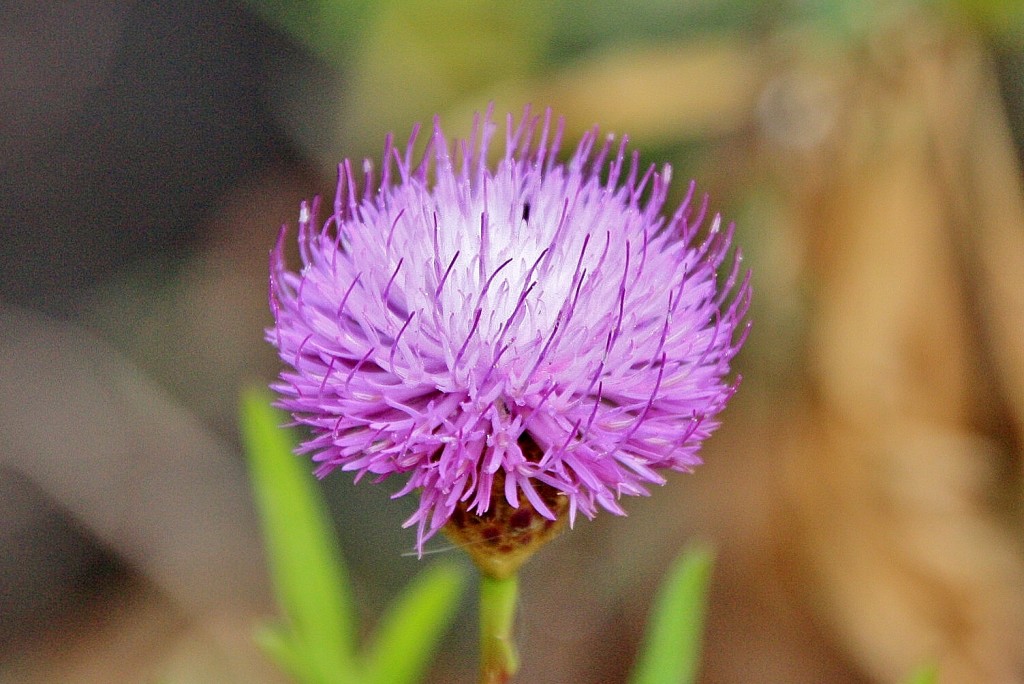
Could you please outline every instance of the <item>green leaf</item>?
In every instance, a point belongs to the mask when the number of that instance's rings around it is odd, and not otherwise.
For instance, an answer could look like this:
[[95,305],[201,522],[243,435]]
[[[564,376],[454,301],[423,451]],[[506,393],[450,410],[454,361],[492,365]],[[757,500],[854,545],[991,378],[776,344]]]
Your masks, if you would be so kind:
[[243,441],[248,458],[255,498],[262,521],[271,575],[278,602],[285,615],[294,651],[288,656],[305,663],[309,682],[319,684],[357,682],[354,642],[355,638],[354,621],[346,574],[324,504],[317,491],[307,460],[297,458],[293,452],[295,443],[290,432],[279,427],[287,418],[270,407],[270,394],[262,389],[243,392],[240,415]]
[[314,675],[309,671],[309,667],[298,650],[289,632],[279,625],[266,625],[257,629],[254,635],[255,640],[262,649],[280,668],[294,679],[301,682],[309,682],[315,679]]
[[388,609],[367,649],[364,671],[367,684],[411,684],[420,681],[441,637],[453,620],[465,582],[465,574],[460,566],[452,564],[436,564],[418,575]]
[[906,680],[906,684],[937,684],[938,680],[938,667],[933,664],[928,664],[921,667],[917,670]]
[[706,548],[695,546],[686,550],[676,559],[661,587],[649,620],[644,643],[637,664],[629,684],[690,684],[695,681],[700,660],[703,628],[707,605],[707,593],[713,562],[713,553]]
[[360,35],[374,9],[374,3],[369,0],[247,0],[256,13],[288,34],[307,50],[335,68],[341,69],[358,49]]
[[987,38],[994,38],[1001,43],[1003,48],[1020,49],[1024,44],[1024,4],[1017,0],[947,0],[946,4],[951,5],[987,33]]

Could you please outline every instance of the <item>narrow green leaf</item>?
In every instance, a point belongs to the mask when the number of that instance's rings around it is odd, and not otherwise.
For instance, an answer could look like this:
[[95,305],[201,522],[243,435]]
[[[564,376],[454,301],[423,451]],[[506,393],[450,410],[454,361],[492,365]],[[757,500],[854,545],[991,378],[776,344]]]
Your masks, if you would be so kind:
[[440,639],[453,620],[465,582],[465,574],[460,566],[452,564],[436,564],[419,574],[392,604],[378,626],[375,634],[367,649],[364,671],[367,684],[413,684],[421,680]]
[[289,632],[279,625],[264,625],[257,629],[254,635],[255,640],[267,656],[283,671],[299,682],[307,682],[316,680],[314,674],[309,671],[309,664],[304,660],[303,655],[296,647]]
[[938,667],[933,664],[928,664],[921,667],[917,670],[906,680],[906,684],[937,684],[938,680]]
[[284,415],[270,407],[270,393],[260,390],[249,390],[243,394],[241,406],[242,436],[248,458],[256,502],[261,516],[272,579],[279,604],[285,615],[298,656],[306,661],[318,684],[355,682],[354,621],[346,574],[324,504],[317,491],[307,461],[293,455],[294,441],[290,432],[279,427],[286,420]]
[[691,684],[695,681],[700,661],[704,620],[707,607],[707,593],[713,562],[713,553],[706,548],[695,546],[688,549],[676,559],[660,589],[648,622],[647,631],[638,661],[629,684]]

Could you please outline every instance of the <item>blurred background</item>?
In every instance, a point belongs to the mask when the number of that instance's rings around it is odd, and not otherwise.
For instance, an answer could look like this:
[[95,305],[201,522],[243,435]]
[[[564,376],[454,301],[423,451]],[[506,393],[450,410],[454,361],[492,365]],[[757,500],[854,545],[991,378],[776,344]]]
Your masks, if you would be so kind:
[[[737,229],[754,280],[753,333],[736,363],[744,383],[694,476],[675,475],[652,498],[627,501],[628,519],[604,515],[553,542],[526,568],[519,624],[523,682],[621,682],[629,670],[655,586],[675,553],[695,537],[718,548],[702,682],[894,682],[931,659],[947,683],[1024,683],[1024,185],[1024,6],[1013,1],[663,0],[570,2],[457,0],[194,0],[3,3],[0,9],[0,680],[6,682],[281,682],[250,641],[254,624],[274,613],[234,420],[239,388],[273,379],[278,364],[265,342],[267,254],[282,223],[294,224],[300,199],[332,191],[334,167],[343,157],[378,157],[387,131],[404,140],[413,123],[440,113],[448,133],[466,134],[472,113],[495,101],[498,112],[550,106],[565,118],[570,141],[597,122],[605,132],[628,133],[645,161],[674,165],[677,203],[691,177]],[[411,532],[400,529],[412,502],[390,502],[391,487],[355,486],[340,473],[324,481],[367,625],[418,568]],[[475,624],[469,597],[429,679],[432,683],[474,681]]]

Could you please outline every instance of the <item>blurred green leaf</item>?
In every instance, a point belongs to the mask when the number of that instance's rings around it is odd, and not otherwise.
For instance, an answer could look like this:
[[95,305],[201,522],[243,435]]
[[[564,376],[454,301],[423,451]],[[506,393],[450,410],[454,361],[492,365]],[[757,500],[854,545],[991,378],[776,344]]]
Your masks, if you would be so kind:
[[695,681],[701,654],[703,628],[707,605],[707,593],[713,562],[713,553],[705,547],[695,546],[687,549],[675,561],[661,587],[653,608],[638,662],[629,684],[689,684]]
[[453,564],[438,564],[419,574],[389,608],[379,625],[366,655],[364,671],[367,684],[411,684],[420,681],[441,637],[453,621],[465,581],[465,575],[461,568]]
[[593,53],[618,45],[653,43],[672,44],[717,34],[754,34],[765,25],[788,15],[792,4],[777,0],[754,2],[747,0],[638,0],[628,3],[617,0],[593,0],[585,3],[557,3],[551,7],[557,38],[549,44],[550,58],[556,63],[577,60],[581,54]]
[[[366,24],[359,53],[351,61],[351,78],[345,82],[345,96],[338,113],[345,125],[339,125],[339,144],[346,150],[360,150],[367,154],[377,154],[380,141],[388,131],[406,131],[411,121],[429,121],[434,113],[448,113],[472,100],[476,104],[458,118],[466,122],[463,130],[448,128],[449,134],[469,134],[469,114],[499,93],[494,90],[519,81],[542,68],[542,54],[549,40],[551,21],[545,0],[518,0],[514,2],[482,2],[478,0],[383,0],[376,5],[374,15]],[[513,110],[523,105],[518,99]]]
[[291,433],[280,427],[286,416],[271,408],[269,392],[251,389],[243,394],[241,409],[242,436],[248,458],[256,502],[262,519],[269,563],[275,591],[291,632],[292,649],[283,647],[289,640],[270,641],[264,644],[289,663],[305,662],[312,683],[357,682],[354,653],[354,622],[346,575],[324,505],[315,489],[315,481],[308,471],[307,461],[296,458]]
[[1024,3],[1019,0],[947,0],[956,10],[967,17],[988,35],[1009,46],[1019,48],[1024,46]]
[[257,14],[289,35],[294,40],[326,63],[341,71],[349,57],[356,49],[374,3],[369,0],[247,0]]
[[301,682],[309,682],[314,680],[314,675],[310,672],[301,652],[297,650],[289,632],[279,625],[265,625],[258,628],[254,636],[256,642],[278,667],[294,679]]
[[938,680],[938,667],[933,664],[928,664],[920,668],[916,671],[906,680],[905,684],[937,684]]

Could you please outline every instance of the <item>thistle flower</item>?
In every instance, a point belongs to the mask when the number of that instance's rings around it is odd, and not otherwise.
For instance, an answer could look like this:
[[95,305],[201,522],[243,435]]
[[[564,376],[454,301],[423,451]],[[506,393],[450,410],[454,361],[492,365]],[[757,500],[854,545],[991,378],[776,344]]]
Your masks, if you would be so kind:
[[444,526],[476,529],[485,542],[499,534],[481,524],[503,509],[506,531],[545,530],[566,517],[593,516],[601,509],[622,515],[621,495],[647,495],[647,486],[666,482],[659,469],[689,471],[700,463],[699,447],[718,425],[718,415],[738,385],[729,377],[730,363],[746,337],[750,284],[730,246],[733,230],[716,215],[703,230],[707,199],[693,212],[694,184],[671,218],[662,217],[672,169],[640,168],[637,153],[591,129],[564,165],[557,160],[563,122],[527,111],[518,124],[507,117],[504,153],[493,169],[486,160],[495,128],[490,112],[475,119],[470,139],[450,144],[436,119],[421,162],[412,161],[417,128],[403,151],[386,140],[379,184],[369,161],[363,163],[360,191],[350,161],[342,162],[332,215],[318,228],[318,202],[301,206],[298,239],[303,269],[293,273],[284,265],[284,228],[271,258],[270,300],[276,324],[267,335],[288,367],[273,386],[282,406],[313,433],[299,450],[313,455],[319,477],[338,469],[383,480],[393,474],[407,477],[396,497],[419,492],[419,506],[405,526],[418,526],[417,548]]

